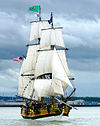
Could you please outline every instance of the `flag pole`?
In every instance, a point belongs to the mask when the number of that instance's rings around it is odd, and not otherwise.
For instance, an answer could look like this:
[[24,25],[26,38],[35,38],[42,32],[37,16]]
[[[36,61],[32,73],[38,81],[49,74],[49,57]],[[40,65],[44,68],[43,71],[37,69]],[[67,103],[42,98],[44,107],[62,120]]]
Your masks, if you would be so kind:
[[51,11],[52,22],[51,26],[52,24],[52,29],[54,29],[53,20],[53,13]]
[[41,21],[41,7],[39,7],[39,21]]

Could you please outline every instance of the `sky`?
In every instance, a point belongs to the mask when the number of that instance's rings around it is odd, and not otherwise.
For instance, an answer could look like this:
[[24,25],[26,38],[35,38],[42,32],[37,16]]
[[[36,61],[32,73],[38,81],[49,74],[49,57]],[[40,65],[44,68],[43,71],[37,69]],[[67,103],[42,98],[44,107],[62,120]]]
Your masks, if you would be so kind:
[[27,50],[26,44],[29,43],[30,25],[30,21],[37,20],[37,19],[36,15],[32,12],[27,10],[30,7],[36,5],[40,5],[42,9],[42,19],[47,19],[47,21],[50,17],[50,13],[53,12],[54,22],[54,27],[59,26],[63,27],[63,36],[66,47],[70,49],[66,52],[66,54],[69,68],[72,75],[75,79],[72,83],[76,87],[76,91],[75,96],[83,96],[100,97],[100,1],[98,0],[0,0],[0,95],[11,96],[15,96],[17,93],[17,87],[18,77],[21,65],[21,63],[15,62],[14,63],[13,58],[26,54]]

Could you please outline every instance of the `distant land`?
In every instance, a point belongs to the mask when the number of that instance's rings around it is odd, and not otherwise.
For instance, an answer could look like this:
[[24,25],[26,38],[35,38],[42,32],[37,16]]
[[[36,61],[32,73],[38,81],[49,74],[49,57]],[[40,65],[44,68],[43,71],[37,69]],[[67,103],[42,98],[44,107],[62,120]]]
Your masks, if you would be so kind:
[[[72,105],[100,105],[100,97],[70,97],[70,99],[68,101],[69,104]],[[0,96],[0,104],[2,104],[7,103],[5,104],[9,103],[10,104],[11,103],[18,104],[21,103],[19,104],[23,103],[25,103],[23,102],[27,100],[24,99],[23,101],[23,99],[18,97],[14,97]],[[45,98],[45,102],[47,99],[49,98]]]
[[[81,100],[92,102],[92,101],[96,102],[100,102],[100,97],[70,97],[69,101],[70,99],[70,101]],[[15,96],[17,97],[5,96],[0,96],[0,102],[2,100],[7,101],[11,100],[15,101],[19,100],[18,101],[22,100],[22,98]]]
[[100,97],[70,97],[69,101],[70,99],[72,101],[77,100],[81,100],[79,99],[86,101],[91,102],[95,101],[93,102],[99,102],[100,104]]

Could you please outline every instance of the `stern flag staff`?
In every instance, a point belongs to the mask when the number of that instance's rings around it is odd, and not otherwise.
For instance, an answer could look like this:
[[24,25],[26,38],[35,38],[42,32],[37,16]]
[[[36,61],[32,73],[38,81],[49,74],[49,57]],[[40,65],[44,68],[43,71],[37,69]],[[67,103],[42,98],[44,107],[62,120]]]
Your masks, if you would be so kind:
[[29,11],[38,12],[39,14],[39,22],[41,19],[41,10],[40,6],[31,6],[33,7],[29,7]]

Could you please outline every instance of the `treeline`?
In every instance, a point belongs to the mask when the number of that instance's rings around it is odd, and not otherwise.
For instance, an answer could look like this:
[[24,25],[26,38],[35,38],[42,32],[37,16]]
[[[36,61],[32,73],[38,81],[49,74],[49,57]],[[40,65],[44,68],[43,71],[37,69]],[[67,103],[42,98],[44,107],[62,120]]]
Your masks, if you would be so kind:
[[[100,102],[100,97],[70,97],[69,101],[70,100],[71,101],[78,100],[82,100],[90,102],[94,102],[92,101],[96,102]],[[12,97],[0,96],[0,100],[5,100],[3,101],[10,100],[14,100],[15,101],[17,99],[22,99],[18,97]],[[45,98],[45,100],[47,99],[49,98]]]
[[15,101],[17,99],[22,99],[18,97],[14,97],[4,96],[0,96],[0,100],[4,100],[5,101],[10,100],[14,100]]
[[92,101],[99,102],[100,102],[100,97],[70,97],[69,101],[70,99],[71,101],[78,100],[82,100],[92,102]]

